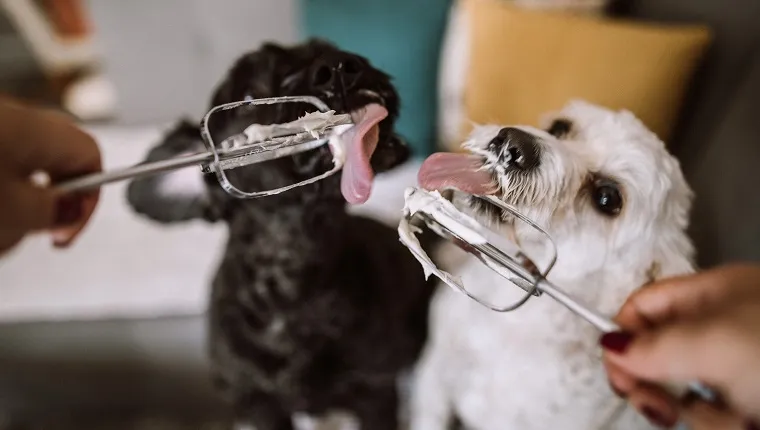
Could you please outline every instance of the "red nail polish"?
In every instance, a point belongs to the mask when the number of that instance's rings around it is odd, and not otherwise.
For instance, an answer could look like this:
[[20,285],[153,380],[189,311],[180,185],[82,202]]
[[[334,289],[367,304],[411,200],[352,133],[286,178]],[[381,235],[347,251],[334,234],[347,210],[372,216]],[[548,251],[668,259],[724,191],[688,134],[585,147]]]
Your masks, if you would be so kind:
[[624,353],[630,344],[634,337],[630,334],[622,331],[620,332],[613,332],[605,333],[600,339],[600,343],[602,347],[608,350],[618,353]]
[[672,419],[668,420],[665,416],[654,409],[647,406],[644,406],[641,411],[651,423],[657,426],[668,428],[674,426],[676,421]]
[[55,227],[65,227],[75,223],[82,217],[82,207],[81,200],[75,196],[61,196],[56,204]]

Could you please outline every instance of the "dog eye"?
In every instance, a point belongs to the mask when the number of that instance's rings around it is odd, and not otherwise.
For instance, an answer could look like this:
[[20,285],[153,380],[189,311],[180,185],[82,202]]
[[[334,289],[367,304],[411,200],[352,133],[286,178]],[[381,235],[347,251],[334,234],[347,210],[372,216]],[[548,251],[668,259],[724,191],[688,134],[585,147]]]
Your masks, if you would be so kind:
[[555,137],[560,138],[565,136],[571,132],[572,126],[572,122],[566,119],[555,119],[547,130],[548,133]]
[[599,183],[594,186],[592,194],[593,201],[597,209],[602,213],[609,216],[615,216],[619,214],[623,205],[623,200],[619,189],[615,184],[605,183]]

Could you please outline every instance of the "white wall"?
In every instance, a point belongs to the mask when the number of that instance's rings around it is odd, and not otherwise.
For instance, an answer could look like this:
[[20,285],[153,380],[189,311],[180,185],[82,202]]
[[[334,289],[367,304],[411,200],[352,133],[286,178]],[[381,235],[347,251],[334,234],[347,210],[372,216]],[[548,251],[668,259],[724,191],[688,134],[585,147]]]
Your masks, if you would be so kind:
[[212,89],[236,57],[246,50],[254,48],[266,40],[290,42],[297,38],[296,0],[89,0],[89,4],[106,64],[108,74],[115,83],[119,96],[119,119],[125,123],[161,122],[174,119],[184,113],[198,117],[204,113]]

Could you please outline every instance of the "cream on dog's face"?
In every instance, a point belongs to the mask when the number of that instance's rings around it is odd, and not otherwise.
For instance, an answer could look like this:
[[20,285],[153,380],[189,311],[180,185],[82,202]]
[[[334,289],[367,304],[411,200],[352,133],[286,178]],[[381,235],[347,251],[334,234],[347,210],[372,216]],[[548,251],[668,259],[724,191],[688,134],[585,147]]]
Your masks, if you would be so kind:
[[[683,177],[677,160],[668,153],[664,144],[633,115],[626,111],[613,111],[581,101],[574,101],[544,120],[542,129],[520,126],[482,125],[475,128],[464,145],[473,155],[469,156],[469,165],[478,167],[451,175],[444,182],[438,165],[454,170],[454,154],[436,154],[426,161],[420,173],[420,182],[424,188],[457,188],[473,194],[492,194],[510,204],[548,230],[560,246],[570,243],[573,249],[582,249],[585,256],[590,252],[598,255],[603,262],[604,255],[624,248],[635,240],[650,245],[656,244],[658,235],[682,231],[686,228],[691,197],[691,192]],[[511,219],[499,209],[479,199],[468,198],[463,201],[487,220],[505,228],[511,227]]]

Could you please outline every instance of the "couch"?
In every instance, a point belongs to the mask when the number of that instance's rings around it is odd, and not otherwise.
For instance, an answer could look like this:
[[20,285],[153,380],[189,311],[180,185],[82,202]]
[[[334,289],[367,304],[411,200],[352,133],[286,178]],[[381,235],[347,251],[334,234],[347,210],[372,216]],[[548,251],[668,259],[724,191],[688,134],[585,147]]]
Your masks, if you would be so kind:
[[613,12],[618,15],[652,22],[678,22],[697,21],[709,24],[714,31],[714,41],[692,87],[671,145],[696,195],[691,226],[691,235],[697,246],[699,265],[705,267],[735,261],[760,261],[760,194],[752,188],[751,184],[760,182],[760,170],[756,167],[760,157],[760,122],[757,115],[760,110],[760,27],[756,24],[760,13],[760,2],[752,0],[630,0],[616,2]]

